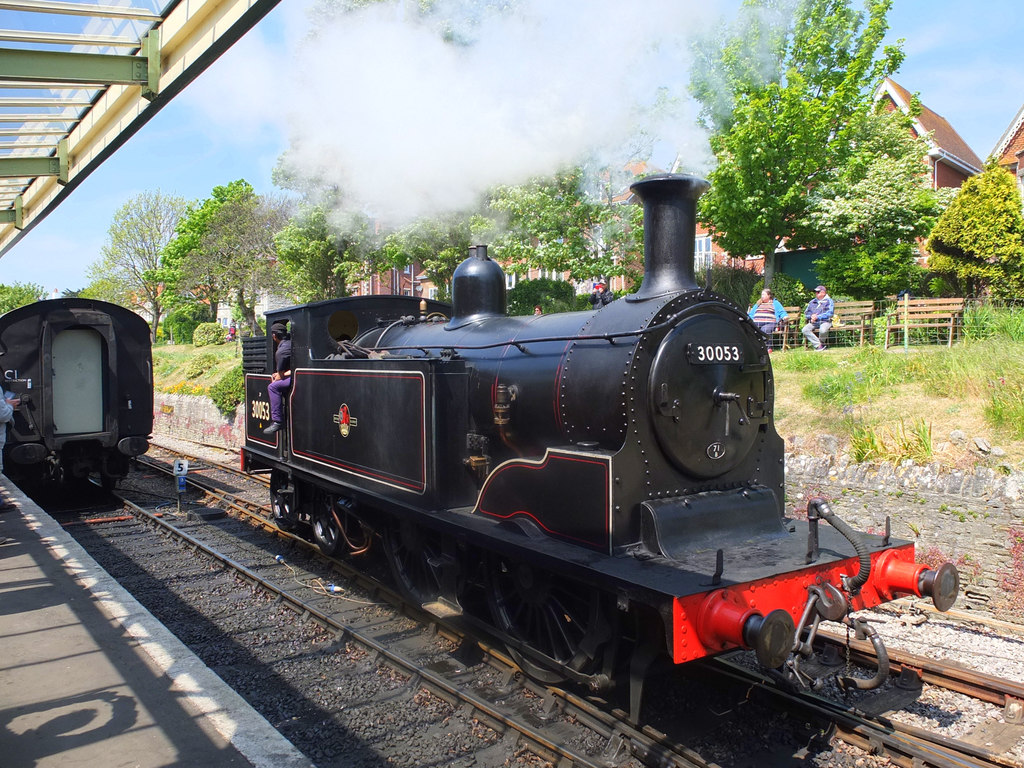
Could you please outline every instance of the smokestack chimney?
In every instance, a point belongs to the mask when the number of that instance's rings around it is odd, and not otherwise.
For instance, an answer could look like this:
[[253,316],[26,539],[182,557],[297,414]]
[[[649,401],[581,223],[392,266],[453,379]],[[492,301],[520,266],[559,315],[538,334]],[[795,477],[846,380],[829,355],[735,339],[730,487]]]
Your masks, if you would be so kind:
[[643,204],[645,273],[640,289],[626,300],[639,301],[678,292],[698,289],[694,273],[694,251],[696,224],[696,201],[710,186],[706,180],[692,175],[672,174],[651,175],[631,185],[630,189]]

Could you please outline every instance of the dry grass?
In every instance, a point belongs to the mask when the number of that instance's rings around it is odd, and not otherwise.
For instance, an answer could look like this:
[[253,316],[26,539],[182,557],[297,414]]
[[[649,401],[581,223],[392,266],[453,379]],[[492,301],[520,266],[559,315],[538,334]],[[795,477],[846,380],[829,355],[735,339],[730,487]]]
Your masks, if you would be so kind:
[[[839,438],[843,453],[850,450],[855,429],[866,431],[886,443],[898,442],[899,436],[922,424],[929,429],[934,461],[949,467],[965,467],[979,465],[1024,469],[1024,442],[986,421],[985,410],[989,400],[981,371],[975,377],[968,373],[939,392],[934,382],[912,380],[884,384],[865,397],[859,390],[842,403],[843,396],[819,397],[806,385],[844,369],[859,379],[864,362],[856,349],[832,349],[823,354],[797,350],[773,354],[776,389],[776,428],[789,445],[796,438],[803,438],[805,442],[826,434]],[[1006,453],[1001,456],[984,455],[974,446],[974,438],[982,438]],[[937,348],[911,352],[918,355],[949,354],[948,350]],[[956,444],[950,436],[956,429],[967,435],[966,444]]]

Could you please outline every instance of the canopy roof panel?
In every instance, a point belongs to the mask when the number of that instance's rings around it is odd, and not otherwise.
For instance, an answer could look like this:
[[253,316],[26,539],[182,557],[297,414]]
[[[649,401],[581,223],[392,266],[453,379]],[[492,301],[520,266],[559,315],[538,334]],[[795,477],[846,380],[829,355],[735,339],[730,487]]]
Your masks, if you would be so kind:
[[140,0],[100,3],[87,0],[0,0],[3,20],[0,31],[0,257],[159,110],[275,6],[280,0]]

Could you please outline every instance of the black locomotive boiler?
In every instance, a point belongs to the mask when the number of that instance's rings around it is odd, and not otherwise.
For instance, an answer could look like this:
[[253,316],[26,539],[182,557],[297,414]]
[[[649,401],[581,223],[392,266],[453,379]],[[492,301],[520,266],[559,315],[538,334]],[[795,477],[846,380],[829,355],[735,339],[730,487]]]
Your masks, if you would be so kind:
[[128,473],[130,458],[146,452],[153,422],[153,389],[151,343],[148,323],[127,308],[101,301],[75,298],[40,301],[0,315],[0,369],[3,373],[3,388],[21,400],[9,426],[4,456],[5,473],[20,481],[84,481],[91,476],[108,489]]
[[950,564],[934,570],[916,563],[913,544],[851,530],[821,499],[810,504],[808,523],[784,517],[784,446],[773,425],[774,380],[764,338],[741,309],[695,283],[693,263],[696,200],[708,184],[693,176],[662,175],[640,180],[631,189],[644,205],[645,275],[638,292],[593,311],[508,318],[502,269],[478,246],[453,274],[451,314],[433,307],[416,311],[412,298],[343,299],[269,313],[268,322],[290,321],[294,364],[284,430],[265,436],[271,343],[268,338],[245,380],[249,416],[242,464],[252,471],[270,470],[274,512],[283,526],[307,532],[329,553],[341,542],[360,552],[378,535],[400,588],[429,611],[481,626],[505,643],[528,672],[543,679],[568,678],[597,688],[628,666],[635,717],[646,664],[664,652],[679,664],[736,647],[753,648],[762,663],[801,683],[815,682],[807,661],[814,632],[822,619],[847,620],[881,646],[870,627],[847,614],[905,594],[930,595],[939,608],[949,608],[958,592],[958,573]]

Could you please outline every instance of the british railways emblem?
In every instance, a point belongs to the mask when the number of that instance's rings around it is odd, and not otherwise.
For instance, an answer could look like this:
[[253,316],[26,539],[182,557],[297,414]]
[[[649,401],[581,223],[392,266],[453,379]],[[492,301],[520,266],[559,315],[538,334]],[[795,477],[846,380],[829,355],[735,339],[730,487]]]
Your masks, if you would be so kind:
[[352,428],[358,425],[357,419],[351,416],[349,408],[346,404],[342,404],[339,408],[338,412],[334,417],[334,421],[338,426],[340,434],[344,437],[348,436]]

